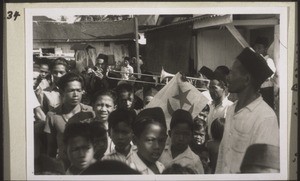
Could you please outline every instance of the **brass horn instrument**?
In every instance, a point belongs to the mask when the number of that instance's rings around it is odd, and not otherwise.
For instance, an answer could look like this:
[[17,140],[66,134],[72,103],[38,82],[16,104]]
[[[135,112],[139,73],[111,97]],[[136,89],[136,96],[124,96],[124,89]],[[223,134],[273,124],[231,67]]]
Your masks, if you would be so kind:
[[118,71],[114,70],[111,70],[107,71],[106,77],[109,79],[123,81],[134,82],[138,83],[142,83],[156,85],[166,85],[165,83],[161,83],[160,80],[161,80],[160,75],[145,74],[139,73],[129,73],[130,76],[131,75],[143,76],[152,77],[154,81],[155,82],[151,82],[140,80],[138,80],[134,77],[133,79],[132,77],[128,79],[125,79],[114,77],[109,76],[109,72],[124,74],[128,74],[127,72]]
[[[146,74],[138,73],[128,73],[131,75],[144,76],[151,77],[153,78],[155,82],[152,82],[140,80],[130,78],[126,80],[127,79],[118,78],[109,76],[109,72],[124,74],[128,72],[117,71],[115,70],[108,70],[106,74],[106,76],[108,79],[117,80],[122,81],[120,80],[131,82],[143,83],[147,84],[158,85],[165,85],[169,82],[169,78],[172,78],[176,75],[167,72],[162,68],[161,74],[159,75]],[[208,85],[210,81],[211,80],[200,78],[190,77],[186,77],[188,81],[189,82],[197,88],[197,89],[202,90],[202,88],[198,88],[197,86],[197,82],[201,81]],[[165,82],[165,83],[163,82],[164,80]]]
[[[188,81],[189,82],[197,88],[196,86],[197,82],[198,81],[200,81],[205,82],[207,85],[211,82],[210,81],[209,79],[200,78],[190,77],[186,77]],[[167,79],[166,80],[166,82],[168,82],[168,78],[173,77],[176,75],[166,72],[162,67],[161,76],[160,75],[161,80]]]

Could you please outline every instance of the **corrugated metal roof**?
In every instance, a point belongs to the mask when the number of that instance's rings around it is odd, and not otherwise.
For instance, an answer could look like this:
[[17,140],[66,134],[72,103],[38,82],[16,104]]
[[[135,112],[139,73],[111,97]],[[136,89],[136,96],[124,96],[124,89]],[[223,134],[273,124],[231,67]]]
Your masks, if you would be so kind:
[[70,49],[73,50],[84,50],[90,48],[94,48],[94,47],[88,44],[84,43],[76,43],[78,44],[74,44],[73,47],[72,45]]
[[59,40],[66,40],[70,41],[75,40],[80,40],[113,39],[129,39],[127,38],[134,39],[134,20],[123,20],[125,21],[101,22],[77,22],[73,24],[54,22],[33,22],[33,40],[48,40],[52,41]]
[[146,29],[142,32],[146,32],[160,29],[168,27],[173,26],[189,23],[191,23],[197,21],[202,21],[202,20],[214,18],[214,17],[225,16],[224,14],[220,15],[222,14],[204,14],[206,15],[202,15],[196,16],[192,18],[185,20],[180,21],[165,25],[161,26],[153,27],[155,28]]

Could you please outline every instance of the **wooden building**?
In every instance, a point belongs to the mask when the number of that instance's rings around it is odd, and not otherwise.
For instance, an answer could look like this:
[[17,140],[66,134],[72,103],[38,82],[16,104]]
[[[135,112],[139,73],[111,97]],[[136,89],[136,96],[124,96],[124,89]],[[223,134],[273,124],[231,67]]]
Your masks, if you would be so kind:
[[269,51],[270,56],[274,59],[276,66],[279,60],[279,17],[276,15],[235,15],[230,14],[222,15],[209,14],[207,15],[180,15],[178,16],[164,15],[157,17],[157,27],[142,30],[144,31],[147,41],[144,61],[147,69],[154,72],[160,72],[162,66],[167,72],[174,73],[181,71],[190,74],[198,70],[203,66],[207,66],[213,70],[220,65],[225,65],[230,68],[236,57],[244,47],[251,46],[258,36],[264,36],[268,38],[270,42]]
[[106,54],[113,58],[116,61],[122,61],[124,56],[130,56],[134,55],[134,51],[131,50],[136,46],[133,40],[135,36],[134,20],[124,20],[124,21],[102,22],[77,22],[70,24],[66,23],[49,21],[47,22],[33,22],[33,46],[34,52],[39,52],[44,55],[63,56],[75,56],[75,48],[71,49],[74,45],[82,43],[83,44],[87,44],[90,46],[95,48],[95,54],[94,58],[100,53]]

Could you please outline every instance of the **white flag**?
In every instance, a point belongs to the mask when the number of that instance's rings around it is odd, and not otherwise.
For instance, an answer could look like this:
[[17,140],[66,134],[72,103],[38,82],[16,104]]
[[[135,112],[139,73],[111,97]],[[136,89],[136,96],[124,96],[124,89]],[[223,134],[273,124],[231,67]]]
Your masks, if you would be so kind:
[[181,80],[182,75],[178,72],[171,80],[168,84],[163,87],[154,97],[145,108],[156,107],[161,107],[165,114],[167,125],[169,131],[169,127],[172,113],[178,109],[182,109],[186,110],[190,112],[194,119],[203,109],[209,101],[200,91],[191,84],[189,82],[185,82]]

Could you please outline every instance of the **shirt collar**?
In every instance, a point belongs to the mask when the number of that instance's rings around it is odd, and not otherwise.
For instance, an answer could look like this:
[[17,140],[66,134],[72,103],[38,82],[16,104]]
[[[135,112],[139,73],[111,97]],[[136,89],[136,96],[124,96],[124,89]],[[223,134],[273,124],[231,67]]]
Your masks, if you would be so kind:
[[[186,151],[184,151],[178,155],[174,158],[173,158],[171,150],[171,146],[166,147],[168,148],[164,148],[167,149],[167,153],[170,155],[173,160],[173,161],[183,158],[181,157],[186,157],[190,158],[189,155],[191,154],[188,154],[191,150],[189,146],[188,145],[187,149],[184,150]],[[192,157],[191,159],[193,159]]]
[[[88,107],[85,105],[81,103],[79,104],[80,106],[80,112],[89,112]],[[62,112],[62,108],[63,104],[60,105],[56,108],[54,109],[57,111],[54,111],[58,114],[61,114]]]
[[[258,98],[257,98],[249,104],[243,108],[238,111],[239,112],[245,108],[252,112],[263,100],[261,95],[260,94]],[[238,101],[239,100],[235,101],[234,105],[236,106]]]
[[226,106],[225,102],[226,103],[229,101],[227,96],[226,96],[219,105],[216,106],[214,103],[214,101],[212,101],[212,106],[217,107],[222,106],[222,107]]
[[[146,165],[139,157],[137,154],[137,152],[133,152],[132,155],[134,159],[134,163],[136,164],[136,169],[137,167],[139,171],[143,173],[147,172],[149,175],[149,172],[152,173],[154,172],[149,168]],[[163,170],[164,169],[162,164],[160,162],[156,161],[155,164],[158,169],[161,174]]]

